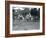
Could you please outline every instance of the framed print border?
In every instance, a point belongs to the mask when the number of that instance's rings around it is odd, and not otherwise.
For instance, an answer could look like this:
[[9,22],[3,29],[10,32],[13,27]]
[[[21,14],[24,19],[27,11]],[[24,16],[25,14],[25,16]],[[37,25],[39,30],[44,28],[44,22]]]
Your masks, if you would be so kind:
[[[5,37],[12,37],[25,36],[29,36],[40,35],[44,35],[45,33],[45,5],[46,4],[42,3],[30,2],[26,2],[14,1],[5,1]],[[42,32],[36,33],[29,33],[17,34],[10,34],[10,4],[16,4],[29,5],[36,5],[43,6],[43,11],[42,9],[43,15],[42,18],[43,16],[42,20],[43,18],[42,27]]]

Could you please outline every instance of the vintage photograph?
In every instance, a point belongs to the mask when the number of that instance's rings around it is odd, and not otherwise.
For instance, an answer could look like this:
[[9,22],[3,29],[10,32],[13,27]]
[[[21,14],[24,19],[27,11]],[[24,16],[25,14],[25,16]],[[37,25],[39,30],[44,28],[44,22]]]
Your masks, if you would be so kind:
[[25,7],[12,7],[12,17],[13,21],[12,30],[14,31],[18,31],[31,30],[39,30],[40,28],[40,8],[33,8],[29,7],[31,8]]
[[29,36],[40,35],[44,35],[45,33],[45,28],[44,30],[45,26],[45,11],[44,13],[45,9],[44,5],[46,4],[43,3],[30,2],[26,2],[14,1],[8,1],[6,2],[5,11],[5,37],[14,37],[25,36]]

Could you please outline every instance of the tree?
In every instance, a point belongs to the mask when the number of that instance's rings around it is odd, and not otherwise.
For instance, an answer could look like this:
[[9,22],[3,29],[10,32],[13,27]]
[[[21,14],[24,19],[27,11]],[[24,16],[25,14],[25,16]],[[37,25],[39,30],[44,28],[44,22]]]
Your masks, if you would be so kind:
[[30,14],[33,16],[39,16],[40,14],[40,9],[37,10],[37,8],[33,8],[30,10]]
[[25,8],[22,12],[24,13],[21,14],[25,17],[28,13],[29,15],[29,8]]

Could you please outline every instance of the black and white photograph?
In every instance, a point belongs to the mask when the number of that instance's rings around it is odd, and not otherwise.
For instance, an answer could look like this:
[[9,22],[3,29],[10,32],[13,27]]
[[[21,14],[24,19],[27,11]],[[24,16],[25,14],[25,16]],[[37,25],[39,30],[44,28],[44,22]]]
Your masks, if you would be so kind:
[[5,11],[6,9],[5,14],[5,37],[14,37],[27,36],[31,36],[40,35],[44,35],[45,33],[45,10],[44,12],[45,8],[44,6],[45,4],[44,3],[40,3],[32,2],[27,2],[13,1],[7,1],[6,4],[5,9],[6,7]]
[[13,13],[12,12],[13,16],[12,18],[13,20],[13,28],[12,29],[17,31],[18,30],[22,30],[20,31],[25,30],[31,30],[36,29],[40,29],[40,8],[32,8],[20,7],[13,7],[12,11]]
[[12,5],[11,3],[10,8],[10,22],[11,26],[10,24],[11,29],[10,27],[11,31],[18,32],[16,33],[21,32],[19,33],[23,32],[21,33],[25,32],[23,33],[27,32],[31,32],[31,33],[35,31],[38,32],[42,32],[42,6],[38,6],[28,5]]

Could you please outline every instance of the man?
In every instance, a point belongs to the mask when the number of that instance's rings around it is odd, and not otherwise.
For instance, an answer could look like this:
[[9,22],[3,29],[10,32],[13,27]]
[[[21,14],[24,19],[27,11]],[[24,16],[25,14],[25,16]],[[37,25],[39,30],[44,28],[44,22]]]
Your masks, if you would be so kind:
[[19,14],[18,17],[19,21],[22,20],[24,20],[24,17],[23,16]]

